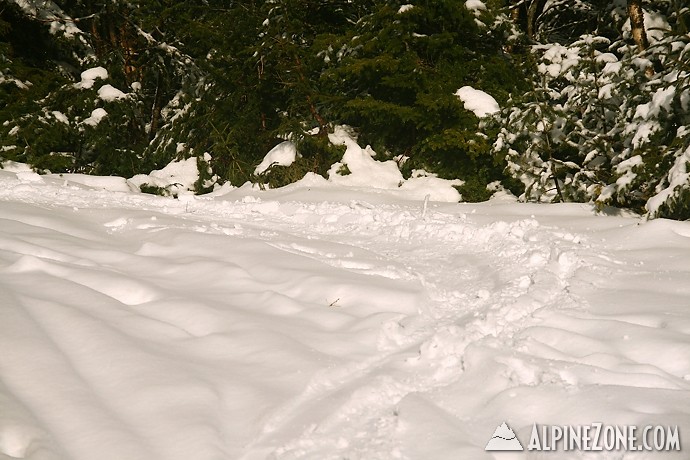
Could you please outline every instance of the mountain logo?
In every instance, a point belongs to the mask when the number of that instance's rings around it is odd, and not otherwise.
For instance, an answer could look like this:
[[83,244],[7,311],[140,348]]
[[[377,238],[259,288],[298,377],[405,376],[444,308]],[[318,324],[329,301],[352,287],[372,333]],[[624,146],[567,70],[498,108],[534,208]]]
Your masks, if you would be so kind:
[[522,451],[524,450],[519,440],[511,428],[504,422],[496,428],[492,437],[487,444],[484,451]]

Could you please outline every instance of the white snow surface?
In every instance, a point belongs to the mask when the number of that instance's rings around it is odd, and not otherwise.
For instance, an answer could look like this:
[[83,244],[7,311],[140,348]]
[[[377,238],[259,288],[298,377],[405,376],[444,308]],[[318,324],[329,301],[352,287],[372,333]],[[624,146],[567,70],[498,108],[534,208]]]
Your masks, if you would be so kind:
[[481,118],[495,113],[500,111],[499,105],[495,98],[484,91],[478,90],[470,86],[464,86],[456,91],[455,95],[463,102],[466,109],[472,111],[477,117]]
[[495,201],[479,204],[429,202],[314,180],[264,192],[248,186],[177,199],[128,192],[121,179],[53,175],[39,176],[23,165],[9,164],[0,174],[0,459],[80,460],[299,459],[537,459],[526,452],[485,452],[485,446],[504,421],[526,447],[533,424],[678,425],[684,451],[661,454],[650,452],[546,452],[543,459],[687,459],[690,416],[690,223],[615,215],[596,215],[590,206],[576,204],[542,205]]

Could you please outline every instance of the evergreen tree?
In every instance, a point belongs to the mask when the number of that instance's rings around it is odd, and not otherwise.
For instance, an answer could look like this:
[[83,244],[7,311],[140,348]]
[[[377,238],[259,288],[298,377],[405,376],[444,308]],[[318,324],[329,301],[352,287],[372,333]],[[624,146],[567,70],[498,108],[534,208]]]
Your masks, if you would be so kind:
[[[687,162],[690,122],[687,109],[690,98],[688,64],[690,57],[687,32],[684,25],[688,9],[667,2],[658,6],[664,8],[647,12],[660,27],[649,30],[649,47],[641,47],[633,35],[629,24],[619,24],[625,34],[615,41],[599,35],[587,35],[569,45],[544,45],[535,47],[538,58],[535,88],[506,111],[503,126],[494,148],[509,161],[508,174],[520,180],[525,187],[524,200],[593,201],[603,206],[610,204],[646,211],[651,216],[688,216],[687,194],[688,186]],[[612,8],[611,13],[614,19],[618,12]]]
[[[9,55],[16,69],[25,69],[29,83],[18,97],[12,97],[2,114],[5,143],[4,156],[29,163],[40,170],[84,172],[98,174],[116,174],[129,176],[146,168],[143,153],[158,129],[161,110],[172,98],[185,79],[190,78],[189,64],[177,50],[163,43],[141,29],[140,10],[129,3],[108,1],[66,2],[61,8],[51,1],[11,3],[7,10],[12,13],[11,23],[22,27],[22,36],[9,35]],[[82,80],[83,71],[103,67],[102,77],[85,84]],[[44,78],[51,83],[44,84]]]
[[471,11],[462,2],[444,1],[426,1],[411,5],[402,5],[397,2],[375,2],[371,13],[362,18],[351,31],[327,56],[335,64],[323,77],[334,89],[334,110],[340,120],[359,129],[363,141],[373,144],[375,149],[406,160],[406,170],[408,174],[414,169],[425,169],[447,178],[462,178],[467,184],[463,192],[466,199],[485,199],[488,195],[486,184],[500,177],[500,170],[489,153],[489,143],[474,114],[464,109],[462,103],[454,94],[460,87],[469,85],[486,91],[504,102],[509,93],[520,88],[521,81],[517,67],[503,51],[506,40],[504,33],[510,22],[505,15],[495,16],[488,11]]

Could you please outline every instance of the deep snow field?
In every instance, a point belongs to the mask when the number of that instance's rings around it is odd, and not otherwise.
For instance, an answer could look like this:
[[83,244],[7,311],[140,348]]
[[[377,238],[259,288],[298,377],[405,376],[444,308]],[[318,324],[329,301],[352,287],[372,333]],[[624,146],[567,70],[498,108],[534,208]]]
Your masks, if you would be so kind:
[[[0,171],[0,459],[130,460],[387,459],[690,459],[690,222],[649,221],[630,215],[598,215],[589,205],[529,205],[505,198],[478,204],[426,202],[419,195],[309,179],[282,189],[263,191],[248,186],[222,189],[209,195],[166,198],[131,192],[124,179],[77,176],[40,176],[17,164]],[[561,425],[593,424],[679,426],[682,452],[485,452],[485,446],[502,422],[506,422],[526,447],[534,423]]]

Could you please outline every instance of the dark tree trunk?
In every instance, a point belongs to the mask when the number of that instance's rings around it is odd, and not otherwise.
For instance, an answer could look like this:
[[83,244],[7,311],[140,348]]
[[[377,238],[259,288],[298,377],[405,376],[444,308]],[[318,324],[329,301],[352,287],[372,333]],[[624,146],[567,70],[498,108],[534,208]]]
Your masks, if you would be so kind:
[[537,22],[539,17],[542,13],[544,9],[545,4],[545,0],[532,0],[529,5],[527,12],[527,34],[530,39],[535,39],[537,30]]

